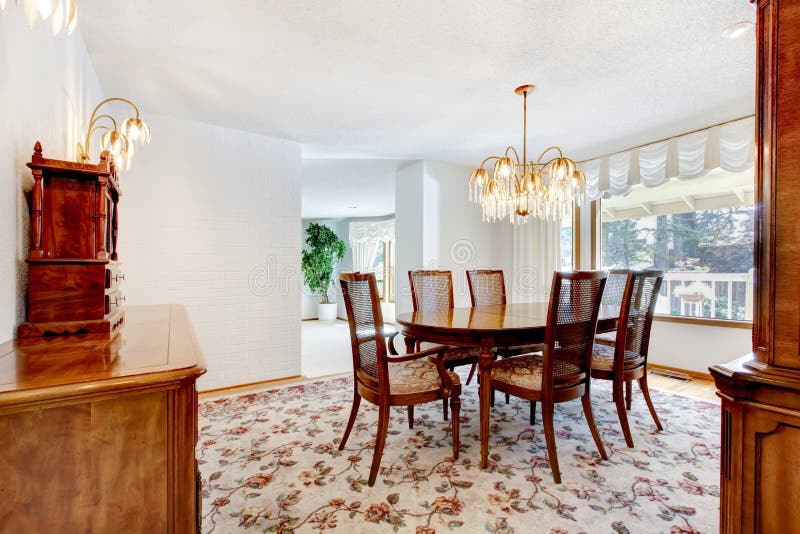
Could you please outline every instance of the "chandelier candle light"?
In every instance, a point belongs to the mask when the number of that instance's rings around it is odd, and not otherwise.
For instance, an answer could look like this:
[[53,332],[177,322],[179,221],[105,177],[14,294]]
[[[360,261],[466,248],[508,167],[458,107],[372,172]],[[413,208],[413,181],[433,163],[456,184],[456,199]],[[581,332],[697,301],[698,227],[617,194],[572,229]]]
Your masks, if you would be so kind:
[[[132,101],[123,98],[115,97],[104,100],[96,106],[91,116],[84,144],[78,144],[79,161],[84,163],[90,161],[91,138],[96,131],[105,131],[101,138],[101,148],[110,152],[114,157],[115,161],[120,169],[129,170],[134,153],[134,142],[138,140],[143,144],[150,142],[151,136],[149,127],[140,117],[139,109]],[[124,121],[120,130],[117,120],[109,114],[98,114],[100,108],[111,102],[121,102],[130,106],[135,112],[135,116],[129,118]],[[108,123],[100,124],[104,120]]]
[[[583,173],[577,169],[574,161],[564,156],[560,148],[553,146],[543,151],[535,162],[527,160],[527,97],[534,89],[535,85],[524,85],[516,88],[515,93],[523,96],[524,122],[522,160],[514,147],[507,147],[503,156],[491,156],[484,159],[479,168],[472,172],[469,181],[469,199],[482,207],[483,221],[496,222],[508,216],[511,223],[525,223],[530,216],[545,220],[559,221],[568,216],[574,203],[581,205],[585,204],[586,179]],[[484,167],[490,160],[495,160],[492,177]],[[550,154],[551,159],[545,159]]]
[[[54,35],[58,35],[62,29],[66,28],[69,35],[73,32],[77,23],[77,6],[75,0],[21,0],[25,11],[26,20],[32,29],[38,18],[45,20],[50,19],[51,29]],[[0,0],[0,11],[6,10],[7,0]],[[20,0],[15,0],[15,4],[20,4]]]

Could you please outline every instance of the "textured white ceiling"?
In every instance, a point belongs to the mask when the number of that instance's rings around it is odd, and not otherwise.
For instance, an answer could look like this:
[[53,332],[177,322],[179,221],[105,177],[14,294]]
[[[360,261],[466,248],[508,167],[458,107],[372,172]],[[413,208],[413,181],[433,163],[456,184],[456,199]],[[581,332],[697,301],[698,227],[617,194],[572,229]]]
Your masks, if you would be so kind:
[[80,26],[107,94],[129,96],[148,110],[257,132],[304,142],[306,155],[344,157],[434,158],[477,164],[482,157],[509,144],[521,144],[521,99],[511,92],[518,84],[534,83],[539,87],[530,101],[530,145],[537,150],[558,143],[579,160],[753,112],[755,39],[752,32],[737,41],[720,38],[720,32],[735,21],[754,20],[755,13],[747,0],[409,0],[352,0],[324,1],[244,0],[223,2],[206,0],[139,0],[132,2],[81,0]]
[[334,218],[383,216],[395,213],[395,175],[398,168],[403,162],[391,160],[304,159],[302,167],[302,218]]

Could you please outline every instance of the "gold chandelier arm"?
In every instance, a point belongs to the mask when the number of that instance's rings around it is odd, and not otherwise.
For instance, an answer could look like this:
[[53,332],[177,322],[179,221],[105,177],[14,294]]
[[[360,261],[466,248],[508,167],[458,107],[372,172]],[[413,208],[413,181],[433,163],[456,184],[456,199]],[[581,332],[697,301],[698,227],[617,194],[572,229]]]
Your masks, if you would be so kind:
[[[88,127],[87,135],[85,140],[82,158],[85,160],[90,160],[90,148],[91,138],[94,132],[98,130],[100,127],[96,127],[97,122],[104,118],[110,120],[113,125],[114,130],[118,130],[118,126],[116,120],[111,115],[105,114],[95,116],[97,109],[96,108]],[[108,131],[108,126],[101,126]]]
[[[559,155],[558,158],[563,158],[563,154],[560,148],[556,146],[551,146],[546,149],[542,152],[537,160],[536,165],[538,167],[543,167],[547,165],[547,163],[543,165],[541,163],[542,158],[549,152],[553,150],[557,151]],[[549,164],[551,162],[554,160],[550,160]],[[552,159],[557,159],[556,157]]]
[[518,166],[521,165],[519,155],[515,148],[512,146],[508,146],[510,147],[507,147],[505,152],[505,156],[508,157],[509,151],[513,152],[514,155]]
[[478,168],[483,168],[486,163],[491,160],[495,159],[499,159],[499,156],[489,156],[482,161],[480,167]]

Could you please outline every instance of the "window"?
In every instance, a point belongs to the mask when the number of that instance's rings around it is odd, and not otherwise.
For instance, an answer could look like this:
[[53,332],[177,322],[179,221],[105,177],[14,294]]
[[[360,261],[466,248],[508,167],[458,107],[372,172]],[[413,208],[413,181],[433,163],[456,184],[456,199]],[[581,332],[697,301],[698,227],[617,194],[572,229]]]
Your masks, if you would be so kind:
[[601,201],[601,264],[603,268],[656,269],[665,271],[665,276],[656,310],[658,314],[729,320],[752,320],[752,283],[754,220],[752,171],[743,173],[729,173],[718,169],[705,177],[691,181],[674,180],[656,188],[637,186],[628,195]]
[[394,240],[386,240],[379,245],[378,252],[373,267],[373,271],[375,275],[380,299],[385,302],[394,302]]

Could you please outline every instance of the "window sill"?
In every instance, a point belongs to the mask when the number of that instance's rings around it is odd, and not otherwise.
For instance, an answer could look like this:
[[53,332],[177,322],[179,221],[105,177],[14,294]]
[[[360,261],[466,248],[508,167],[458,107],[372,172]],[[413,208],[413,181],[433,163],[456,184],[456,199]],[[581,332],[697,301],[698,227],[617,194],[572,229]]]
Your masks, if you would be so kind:
[[654,321],[669,322],[689,324],[701,326],[709,326],[746,329],[752,329],[753,326],[752,321],[740,321],[692,317],[669,315],[654,315]]

